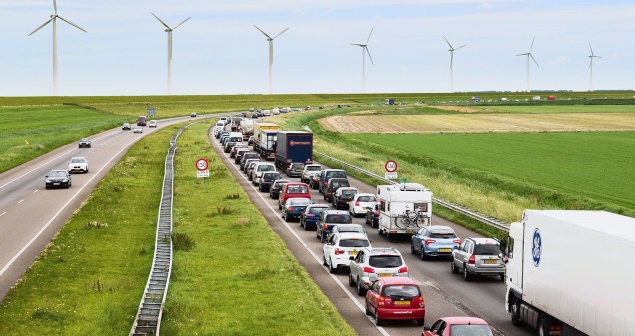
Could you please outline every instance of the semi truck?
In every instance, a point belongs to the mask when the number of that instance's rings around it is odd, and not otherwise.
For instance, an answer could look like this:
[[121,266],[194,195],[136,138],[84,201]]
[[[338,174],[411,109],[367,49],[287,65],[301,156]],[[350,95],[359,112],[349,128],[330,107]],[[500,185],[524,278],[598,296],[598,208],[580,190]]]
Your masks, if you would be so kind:
[[267,130],[272,131],[276,131],[279,129],[279,125],[272,123],[262,123],[254,122],[253,127],[254,144],[253,147],[254,151],[259,152],[261,151],[260,148],[261,139],[260,134],[263,131]]
[[286,173],[290,163],[298,163],[311,164],[313,161],[313,133],[301,131],[278,131],[277,136],[275,160],[276,167]]
[[635,264],[629,259],[635,250],[635,218],[628,217],[604,211],[580,210],[525,210],[521,221],[510,225],[508,237],[500,242],[506,264],[506,284],[505,309],[510,315],[513,324],[517,326],[527,325],[538,330],[538,335],[589,336],[625,336],[635,334],[635,321],[632,309],[635,303]]
[[238,131],[239,129],[240,124],[243,118],[238,116],[232,116],[230,120],[230,125],[231,131]]
[[378,185],[377,190],[380,212],[378,230],[380,235],[385,234],[388,240],[397,235],[412,235],[421,228],[425,226],[431,225],[432,207],[432,193],[429,189],[418,183],[403,183],[392,185]]
[[254,123],[253,119],[245,118],[240,122],[240,129],[243,134],[243,138],[246,140],[250,138],[249,137],[253,135],[254,131]]
[[137,126],[146,126],[146,116],[138,116],[137,122]]
[[275,159],[276,149],[277,136],[278,130],[262,130],[259,135],[260,139],[259,144],[259,151],[261,158],[269,161]]

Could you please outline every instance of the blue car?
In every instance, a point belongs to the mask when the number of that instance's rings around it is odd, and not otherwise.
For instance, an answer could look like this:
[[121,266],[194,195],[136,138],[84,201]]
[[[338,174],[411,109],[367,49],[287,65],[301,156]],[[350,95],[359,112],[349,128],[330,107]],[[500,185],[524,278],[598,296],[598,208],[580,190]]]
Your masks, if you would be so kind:
[[325,204],[314,204],[309,204],[300,218],[300,226],[304,228],[305,231],[316,228],[316,224],[321,212],[326,210],[330,210],[329,206]]
[[299,219],[304,212],[307,206],[313,202],[307,198],[288,198],[282,208],[282,216],[285,220],[287,222],[294,218],[298,218]]
[[332,231],[332,226],[340,224],[352,224],[353,222],[352,216],[347,211],[339,210],[326,210],[321,212],[316,224],[316,237],[322,241],[322,242],[326,242],[328,236]]
[[414,254],[420,254],[422,260],[426,259],[429,257],[443,257],[450,258],[452,255],[452,250],[459,247],[461,241],[458,237],[453,229],[447,226],[432,225],[432,226],[423,227],[415,234],[411,237],[411,252]]

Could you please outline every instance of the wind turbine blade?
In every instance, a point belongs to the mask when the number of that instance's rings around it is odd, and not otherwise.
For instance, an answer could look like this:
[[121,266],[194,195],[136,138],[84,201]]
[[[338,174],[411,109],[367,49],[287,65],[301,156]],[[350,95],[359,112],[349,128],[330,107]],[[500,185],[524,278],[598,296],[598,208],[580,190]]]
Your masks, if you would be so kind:
[[289,27],[285,29],[278,34],[274,37],[272,38],[274,39],[276,38],[285,32],[289,29],[291,28]]
[[363,47],[366,45],[361,44],[349,43],[352,45],[357,46]]
[[457,50],[461,48],[466,46],[467,45],[462,45],[458,47],[453,50]]
[[45,26],[53,20],[53,18],[50,19],[36,29],[27,36],[30,36]]
[[515,55],[516,56],[525,56],[529,54],[527,53],[524,53]]
[[188,18],[184,20],[174,27],[173,30],[175,29],[190,19],[192,18],[190,17],[188,17]]
[[85,32],[87,32],[87,31],[75,24],[67,20],[60,16],[58,16],[58,18],[67,23]]
[[592,63],[593,57],[590,56],[590,62],[588,68],[589,69],[593,68],[592,67],[592,65],[593,61]]
[[454,50],[452,49],[454,49],[450,43],[445,36],[442,35],[448,45],[449,45],[450,49]]
[[368,37],[366,45],[367,44],[368,44],[369,41],[374,29],[374,26],[373,29],[372,27]]
[[531,57],[531,58],[535,63],[539,68],[539,66],[537,62],[531,53],[526,54]]
[[532,50],[535,38],[535,36],[534,36],[531,43],[529,51],[530,53],[531,51]]
[[262,30],[256,26],[254,24],[254,27],[264,34],[268,39],[272,39],[271,37]]
[[591,53],[591,57],[595,56],[594,55],[590,42],[589,41],[589,45]]
[[173,29],[171,28],[164,22],[158,17],[154,14],[151,12],[152,15],[168,29],[171,30]]
[[57,14],[57,9],[56,0],[53,0],[54,9],[54,13]]
[[371,55],[369,51],[367,46],[363,48],[366,50],[366,51],[372,64],[374,65],[374,63]]

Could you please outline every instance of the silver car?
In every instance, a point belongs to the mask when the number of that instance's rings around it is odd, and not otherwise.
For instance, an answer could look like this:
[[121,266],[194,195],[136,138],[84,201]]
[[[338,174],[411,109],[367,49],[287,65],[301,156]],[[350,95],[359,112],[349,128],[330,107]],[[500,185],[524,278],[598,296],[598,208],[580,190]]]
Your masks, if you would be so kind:
[[505,264],[499,256],[500,252],[499,241],[492,238],[466,238],[458,248],[453,249],[452,253],[451,268],[452,273],[458,273],[462,270],[465,281],[470,281],[473,275],[484,275],[499,276],[502,282],[505,280]]
[[361,296],[365,295],[372,282],[376,280],[380,277],[392,277],[396,276],[405,277],[409,277],[408,268],[404,261],[400,252],[394,248],[372,248],[369,247],[361,249],[350,263],[349,284],[352,287],[357,287],[357,293]]

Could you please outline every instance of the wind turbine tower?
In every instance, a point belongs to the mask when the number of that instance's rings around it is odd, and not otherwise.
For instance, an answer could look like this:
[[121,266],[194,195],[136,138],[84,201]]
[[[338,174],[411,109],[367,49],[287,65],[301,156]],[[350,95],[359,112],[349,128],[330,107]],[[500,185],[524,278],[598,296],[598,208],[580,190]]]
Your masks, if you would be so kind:
[[288,30],[290,27],[287,28],[283,30],[275,36],[273,38],[271,37],[266,33],[258,27],[254,25],[255,28],[257,29],[266,36],[267,40],[269,43],[269,94],[272,94],[272,77],[273,55],[273,40]]
[[453,77],[453,55],[454,51],[466,46],[467,45],[462,45],[456,48],[453,47],[450,43],[445,36],[443,36],[450,48],[449,50],[451,55],[450,62],[450,68],[451,86],[451,90],[452,94],[454,92]]
[[594,54],[590,43],[589,41],[590,52],[591,50],[591,55],[587,56],[590,58],[589,70],[590,68],[590,91],[593,92],[593,58],[603,58],[600,56],[598,56]]
[[365,57],[367,53],[368,55],[370,60],[373,65],[374,65],[374,63],[372,59],[372,57],[368,49],[368,43],[372,34],[374,27],[370,31],[369,35],[365,44],[357,44],[351,43],[351,45],[359,46],[362,47],[362,84],[363,88],[362,93],[366,93],[365,76]]
[[53,40],[53,91],[54,95],[58,95],[58,74],[57,49],[56,26],[57,18],[77,28],[82,31],[86,32],[86,30],[71,22],[65,19],[57,14],[57,9],[56,0],[53,0],[54,14],[50,15],[50,19],[48,20],[28,35],[30,36],[48,24],[52,22]]
[[177,24],[173,29],[169,26],[163,21],[158,17],[154,13],[150,13],[166,28],[165,31],[168,35],[167,65],[168,75],[167,79],[168,87],[168,95],[172,95],[172,79],[171,81],[172,75],[171,67],[172,55],[172,32],[191,18],[191,16]]
[[526,56],[527,58],[526,67],[527,65],[527,92],[530,92],[530,84],[529,67],[530,63],[529,60],[530,58],[534,61],[537,66],[539,66],[532,54],[531,51],[533,47],[535,36],[533,38],[528,52],[520,54],[515,55],[518,56]]

